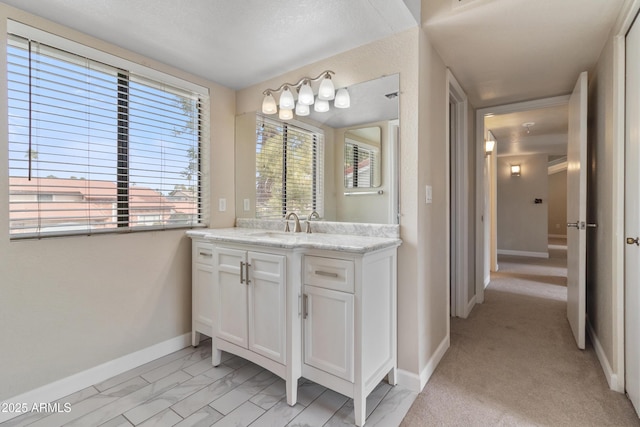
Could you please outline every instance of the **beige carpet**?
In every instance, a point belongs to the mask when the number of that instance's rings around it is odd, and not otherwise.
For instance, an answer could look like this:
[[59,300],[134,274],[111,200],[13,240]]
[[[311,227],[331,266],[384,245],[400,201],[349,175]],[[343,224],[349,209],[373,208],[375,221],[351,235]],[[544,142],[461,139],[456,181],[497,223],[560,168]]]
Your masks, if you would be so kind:
[[566,251],[552,250],[550,259],[533,259],[518,257],[499,257],[500,272],[492,276],[491,284],[486,290],[484,304],[476,305],[468,319],[451,318],[451,346],[423,391],[417,398],[400,426],[511,426],[534,425],[559,426],[640,426],[640,422],[626,397],[609,389],[596,355],[590,343],[585,351],[578,350],[566,319]]

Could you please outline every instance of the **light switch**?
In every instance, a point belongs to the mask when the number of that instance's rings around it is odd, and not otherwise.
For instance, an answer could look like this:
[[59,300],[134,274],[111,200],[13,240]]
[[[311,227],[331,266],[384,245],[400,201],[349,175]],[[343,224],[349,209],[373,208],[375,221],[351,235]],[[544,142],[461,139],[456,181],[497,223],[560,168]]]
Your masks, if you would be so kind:
[[226,211],[226,198],[220,198],[219,201],[219,211],[222,212]]
[[244,203],[243,208],[244,206],[244,211],[249,211],[250,209],[250,199],[244,199]]
[[430,185],[426,185],[425,194],[426,205],[427,204],[431,204],[432,202],[432,186]]

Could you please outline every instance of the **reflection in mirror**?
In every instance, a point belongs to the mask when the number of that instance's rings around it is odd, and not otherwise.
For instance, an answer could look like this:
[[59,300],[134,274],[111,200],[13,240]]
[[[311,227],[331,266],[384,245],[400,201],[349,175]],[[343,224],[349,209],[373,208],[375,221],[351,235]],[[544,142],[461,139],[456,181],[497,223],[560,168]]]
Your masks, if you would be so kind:
[[[235,179],[236,195],[236,217],[241,218],[264,218],[262,207],[263,194],[258,191],[268,187],[256,177],[261,176],[259,167],[265,168],[263,151],[264,145],[257,130],[264,124],[270,123],[287,138],[281,138],[284,152],[291,154],[284,141],[290,140],[289,130],[295,128],[312,130],[318,144],[314,151],[312,172],[304,172],[301,176],[311,176],[312,190],[312,204],[304,204],[304,209],[295,203],[299,196],[291,193],[291,177],[298,174],[289,170],[281,175],[285,177],[274,182],[273,176],[268,182],[271,196],[277,191],[294,199],[288,200],[284,198],[277,216],[284,217],[290,210],[305,217],[316,207],[323,220],[332,221],[394,224],[398,223],[398,170],[397,166],[399,126],[398,111],[399,75],[396,74],[349,86],[348,90],[351,98],[351,107],[347,109],[332,108],[329,112],[321,113],[313,112],[308,116],[278,123],[277,115],[263,117],[256,113],[247,113],[236,117],[236,175]],[[348,178],[345,163],[354,164],[353,153],[357,146],[357,174]],[[370,166],[364,163],[365,156],[370,156]],[[270,167],[275,163],[269,160]]]
[[381,186],[380,166],[381,132],[379,127],[366,127],[368,128],[351,129],[345,133],[344,144],[344,184],[345,188],[372,188]]

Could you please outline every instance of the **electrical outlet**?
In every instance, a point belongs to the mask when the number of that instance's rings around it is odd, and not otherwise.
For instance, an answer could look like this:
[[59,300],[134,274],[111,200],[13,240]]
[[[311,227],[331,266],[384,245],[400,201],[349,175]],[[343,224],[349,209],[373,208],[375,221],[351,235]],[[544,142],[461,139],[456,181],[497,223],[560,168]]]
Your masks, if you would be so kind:
[[222,212],[226,211],[226,198],[220,198],[219,201],[219,211]]
[[243,204],[244,211],[249,211],[250,209],[250,199],[244,199]]
[[432,186],[430,185],[426,185],[425,192],[425,196],[426,204],[431,204],[433,200],[432,197]]

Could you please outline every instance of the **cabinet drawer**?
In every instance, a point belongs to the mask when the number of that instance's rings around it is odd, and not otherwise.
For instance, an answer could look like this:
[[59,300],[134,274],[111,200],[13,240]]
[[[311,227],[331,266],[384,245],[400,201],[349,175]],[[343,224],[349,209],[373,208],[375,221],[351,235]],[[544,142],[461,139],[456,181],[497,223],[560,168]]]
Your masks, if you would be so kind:
[[204,242],[196,241],[193,246],[193,261],[198,263],[211,264],[213,260],[213,244]]
[[353,261],[340,259],[328,258],[313,256],[305,256],[304,261],[304,284],[311,285],[323,288],[352,293],[354,292],[354,265]]

